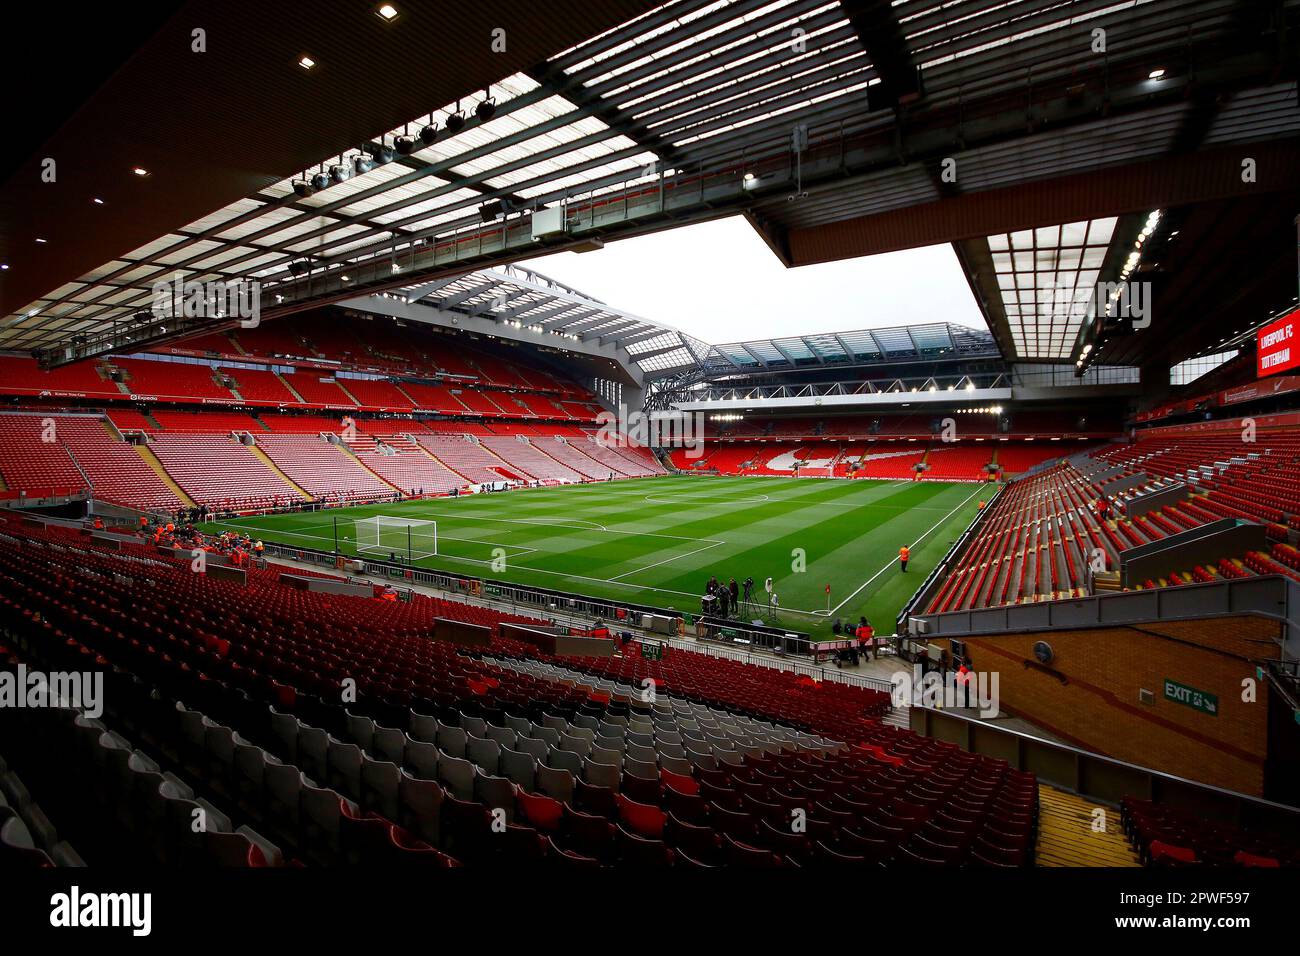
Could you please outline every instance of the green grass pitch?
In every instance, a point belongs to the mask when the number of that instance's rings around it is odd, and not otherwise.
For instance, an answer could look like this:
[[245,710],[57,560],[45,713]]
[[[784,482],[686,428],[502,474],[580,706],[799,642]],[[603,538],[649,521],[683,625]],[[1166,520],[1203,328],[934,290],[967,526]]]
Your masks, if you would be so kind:
[[[710,574],[722,579],[753,577],[757,591],[769,575],[780,600],[779,623],[825,637],[833,619],[867,615],[879,633],[891,633],[897,614],[976,513],[978,499],[991,497],[993,489],[970,483],[735,477],[671,476],[255,517],[213,524],[218,528],[238,528],[266,541],[333,551],[336,520],[341,552],[356,555],[355,519],[379,515],[437,521],[438,554],[414,563],[427,568],[695,612]],[[908,573],[900,573],[896,554],[903,543],[912,547]],[[826,585],[831,587],[828,617]]]

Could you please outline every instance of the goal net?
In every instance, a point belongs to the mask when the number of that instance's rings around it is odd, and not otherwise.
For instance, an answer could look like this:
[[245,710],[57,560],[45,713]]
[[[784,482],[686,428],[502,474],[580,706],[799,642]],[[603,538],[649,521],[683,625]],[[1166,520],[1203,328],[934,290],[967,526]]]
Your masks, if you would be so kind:
[[409,519],[387,516],[376,516],[369,518],[355,520],[356,549],[360,553],[367,553],[385,557],[391,554],[412,560],[437,555],[437,521]]

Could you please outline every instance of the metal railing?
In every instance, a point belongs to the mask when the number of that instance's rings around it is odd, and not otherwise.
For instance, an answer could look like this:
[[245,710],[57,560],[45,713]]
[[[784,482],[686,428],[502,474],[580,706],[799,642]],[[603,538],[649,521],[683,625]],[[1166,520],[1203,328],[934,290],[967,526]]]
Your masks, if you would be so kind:
[[1112,806],[1127,796],[1178,806],[1202,816],[1230,822],[1237,826],[1300,835],[1300,809],[1158,771],[995,725],[972,717],[915,705],[909,711],[911,729],[924,736],[957,744],[967,751],[1006,760],[1012,768],[1034,772],[1039,780]]
[[901,637],[909,633],[908,622],[918,609],[924,606],[930,599],[938,585],[964,553],[975,537],[994,511],[994,507],[1008,486],[1003,484],[994,494],[975,518],[954,543],[900,612],[896,621],[895,634]]

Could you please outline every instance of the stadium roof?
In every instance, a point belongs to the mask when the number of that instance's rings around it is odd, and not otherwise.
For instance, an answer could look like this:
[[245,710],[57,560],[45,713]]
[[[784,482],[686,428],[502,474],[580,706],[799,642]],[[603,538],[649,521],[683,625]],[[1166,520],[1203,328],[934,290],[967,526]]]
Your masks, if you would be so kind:
[[[511,326],[573,340],[595,339],[622,348],[647,379],[693,368],[716,375],[732,371],[780,371],[794,368],[925,359],[999,357],[999,351],[991,333],[945,323],[793,336],[716,345],[711,345],[672,326],[638,317],[529,269],[511,265],[463,276],[409,284],[386,294],[455,315],[486,318]],[[364,300],[348,300],[361,307]]]
[[[502,59],[510,73],[490,80],[496,115],[480,121],[472,112],[483,94],[435,86],[431,101],[371,138],[336,139],[332,148],[211,213],[169,225],[167,232],[25,303],[0,290],[10,315],[0,326],[0,348],[76,347],[46,354],[57,361],[195,331],[135,317],[149,305],[152,282],[184,269],[191,280],[257,278],[268,295],[266,317],[536,256],[540,248],[591,247],[609,239],[743,211],[787,266],[944,242],[972,243],[1080,222],[1101,223],[1216,198],[1295,190],[1293,171],[1300,163],[1300,115],[1293,83],[1277,81],[1294,67],[1295,49],[1260,41],[1296,23],[1300,0],[1255,4],[1224,0],[908,0],[673,0],[530,63]],[[1018,300],[1019,315],[987,313],[1006,355],[1054,362],[1078,347],[1079,316],[1041,321]],[[295,195],[291,181],[418,132],[431,118],[441,130],[437,142],[306,196]],[[533,235],[532,211],[562,207],[564,224],[553,233]],[[375,91],[357,83],[332,107],[354,109]],[[1034,246],[1035,276],[1047,272],[1038,255],[1072,256],[1063,244]],[[1248,142],[1259,172],[1250,183],[1240,175],[1240,146]],[[1132,358],[1139,362],[1167,344],[1146,336]],[[459,133],[445,130],[446,117],[457,110],[469,118]],[[1077,285],[1092,272],[1082,263],[1073,270]],[[799,339],[814,358],[832,353]]]
[[711,349],[704,363],[716,370],[736,369],[747,372],[762,371],[780,371],[798,367],[814,367],[840,363],[889,362],[950,357],[957,358],[998,357],[1000,353],[990,333],[945,323],[783,337],[718,345]]
[[632,315],[536,272],[512,265],[464,276],[408,285],[395,292],[410,303],[418,303],[446,312],[491,319],[518,328],[552,334],[563,340],[595,339],[625,349],[644,374],[694,366],[709,353],[710,345],[671,327]]

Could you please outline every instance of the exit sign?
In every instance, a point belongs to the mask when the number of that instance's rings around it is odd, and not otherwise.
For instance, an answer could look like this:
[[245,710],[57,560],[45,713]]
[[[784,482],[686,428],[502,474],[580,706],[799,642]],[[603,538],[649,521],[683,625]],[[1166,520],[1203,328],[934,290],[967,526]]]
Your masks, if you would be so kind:
[[1208,692],[1191,687],[1169,679],[1164,679],[1164,695],[1165,699],[1187,706],[1212,716],[1218,716],[1218,700],[1217,696]]

